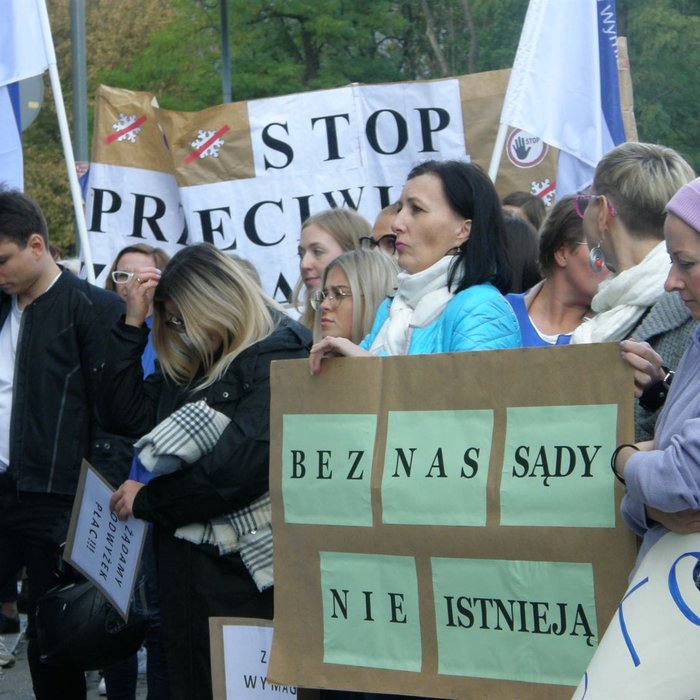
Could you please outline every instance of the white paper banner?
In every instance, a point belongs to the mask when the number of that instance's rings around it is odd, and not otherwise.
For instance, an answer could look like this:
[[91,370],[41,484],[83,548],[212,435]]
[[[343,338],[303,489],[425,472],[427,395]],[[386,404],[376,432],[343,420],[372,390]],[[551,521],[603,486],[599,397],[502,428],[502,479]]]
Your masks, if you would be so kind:
[[649,550],[632,580],[615,616],[600,643],[582,680],[571,700],[623,700],[627,698],[638,700],[690,700],[700,695],[700,674],[697,669],[700,656],[700,592],[694,583],[694,570],[700,559],[700,534],[682,535],[667,533]]

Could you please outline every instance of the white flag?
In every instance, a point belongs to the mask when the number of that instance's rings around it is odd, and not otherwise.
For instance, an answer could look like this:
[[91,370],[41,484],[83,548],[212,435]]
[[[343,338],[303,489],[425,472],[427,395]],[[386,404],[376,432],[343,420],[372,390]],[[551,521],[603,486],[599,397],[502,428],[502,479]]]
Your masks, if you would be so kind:
[[23,190],[23,165],[19,121],[16,110],[18,106],[16,100],[14,106],[12,97],[18,93],[17,84],[9,86],[0,86],[0,183],[12,189]]
[[40,74],[51,64],[57,63],[51,37],[45,35],[44,27],[48,27],[48,21],[44,23],[46,12],[44,0],[1,0],[2,21],[0,21],[0,86],[16,82],[29,77]]
[[500,122],[526,131],[561,151],[556,187],[558,197],[578,191],[590,184],[596,164],[614,146],[625,141],[621,112],[616,58],[617,50],[615,0],[530,0],[502,111]]

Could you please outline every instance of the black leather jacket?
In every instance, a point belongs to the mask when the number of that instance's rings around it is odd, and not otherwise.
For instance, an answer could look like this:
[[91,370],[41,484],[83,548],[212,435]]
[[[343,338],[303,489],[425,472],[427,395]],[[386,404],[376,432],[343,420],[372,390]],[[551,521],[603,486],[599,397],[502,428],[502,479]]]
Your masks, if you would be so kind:
[[[10,432],[10,464],[6,475],[19,491],[73,495],[76,489],[82,460],[86,458],[111,481],[117,482],[128,474],[131,448],[113,436],[102,432],[97,425],[94,408],[95,380],[107,350],[108,330],[123,312],[123,303],[118,295],[95,286],[64,270],[53,286],[23,310],[16,354]],[[11,296],[0,292],[0,328],[5,323],[11,308]]]

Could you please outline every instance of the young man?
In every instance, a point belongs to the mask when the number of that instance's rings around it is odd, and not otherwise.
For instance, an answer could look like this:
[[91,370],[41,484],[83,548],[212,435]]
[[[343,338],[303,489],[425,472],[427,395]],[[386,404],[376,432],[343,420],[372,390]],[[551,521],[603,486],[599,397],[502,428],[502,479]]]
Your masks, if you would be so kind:
[[0,189],[0,581],[6,580],[26,565],[29,593],[28,656],[36,699],[85,697],[84,673],[78,669],[47,665],[40,661],[34,616],[35,601],[58,582],[55,574],[66,532],[82,459],[86,458],[117,484],[127,473],[130,456],[121,465],[116,441],[98,431],[93,410],[93,385],[106,351],[107,330],[114,324],[124,309],[118,296],[87,283],[56,265],[49,251],[46,222],[37,204],[20,192]]

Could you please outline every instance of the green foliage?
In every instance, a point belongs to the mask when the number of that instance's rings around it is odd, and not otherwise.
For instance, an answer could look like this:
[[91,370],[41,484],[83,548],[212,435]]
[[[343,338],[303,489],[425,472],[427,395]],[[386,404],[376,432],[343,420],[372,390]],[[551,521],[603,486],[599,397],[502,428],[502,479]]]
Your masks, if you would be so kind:
[[[228,0],[233,100],[245,100],[339,86],[354,82],[371,83],[437,78],[512,66],[528,1],[517,0]],[[221,103],[220,0],[90,0],[87,7],[88,95],[93,96],[99,83],[154,93],[163,107],[185,111],[197,110]],[[617,0],[619,33],[628,37],[639,139],[674,146],[700,170],[700,122],[695,95],[700,66],[700,5],[697,0]],[[73,236],[73,214],[52,99],[49,90],[40,117],[24,136],[26,190],[44,206],[53,239],[70,255]],[[69,120],[71,105],[69,0],[47,0]]]
[[627,28],[631,70],[635,96],[635,112],[640,140],[672,146],[687,158],[696,171],[700,170],[700,144],[697,137],[700,132],[700,118],[696,96],[698,80],[700,73],[700,3],[681,0],[635,0],[627,9]]

